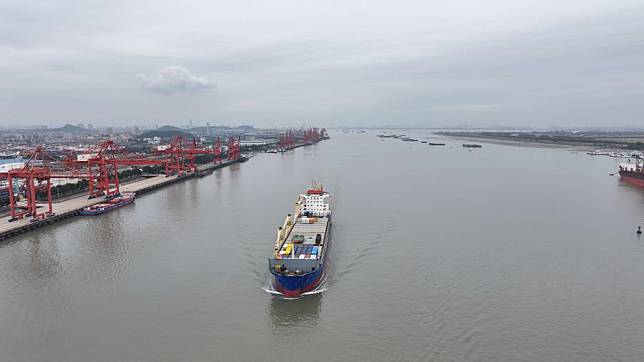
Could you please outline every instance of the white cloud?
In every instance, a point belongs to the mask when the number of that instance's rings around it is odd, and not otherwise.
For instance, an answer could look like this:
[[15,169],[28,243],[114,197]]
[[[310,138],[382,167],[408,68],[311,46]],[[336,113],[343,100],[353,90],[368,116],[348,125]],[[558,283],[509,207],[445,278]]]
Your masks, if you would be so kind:
[[178,65],[174,65],[163,68],[155,74],[148,75],[144,74],[137,74],[137,77],[142,84],[143,88],[147,90],[165,95],[169,95],[184,92],[192,92],[210,89],[215,87],[214,83],[208,79],[191,74],[186,68]]

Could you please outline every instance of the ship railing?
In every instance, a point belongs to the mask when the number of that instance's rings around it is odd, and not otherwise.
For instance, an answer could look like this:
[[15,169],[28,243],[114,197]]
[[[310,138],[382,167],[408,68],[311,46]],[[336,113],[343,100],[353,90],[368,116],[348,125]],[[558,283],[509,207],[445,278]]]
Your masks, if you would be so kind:
[[300,270],[306,273],[314,270],[314,268],[318,268],[319,263],[319,259],[279,259],[269,258],[269,266],[271,270],[275,270],[275,265],[283,265],[289,270]]

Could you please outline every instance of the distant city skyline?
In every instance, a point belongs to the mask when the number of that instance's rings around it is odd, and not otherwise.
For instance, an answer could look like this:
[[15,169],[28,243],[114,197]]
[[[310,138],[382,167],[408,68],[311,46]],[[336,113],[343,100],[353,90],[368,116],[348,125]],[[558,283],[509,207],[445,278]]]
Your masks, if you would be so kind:
[[218,1],[158,1],[93,3],[63,0],[55,3],[1,2],[0,7],[0,127],[26,127],[43,124],[52,127],[80,124],[107,127],[204,124],[235,126],[247,124],[260,128],[295,127],[312,124],[330,127],[454,127],[460,125],[534,127],[644,127],[644,3],[635,0],[516,1],[452,1],[341,2],[239,1],[232,4]]

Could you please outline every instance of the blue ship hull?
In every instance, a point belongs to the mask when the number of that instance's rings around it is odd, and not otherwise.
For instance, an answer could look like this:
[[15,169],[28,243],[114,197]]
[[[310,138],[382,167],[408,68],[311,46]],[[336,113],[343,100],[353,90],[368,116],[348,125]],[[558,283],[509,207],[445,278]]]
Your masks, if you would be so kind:
[[297,297],[304,293],[315,289],[319,284],[323,277],[325,268],[323,263],[321,267],[309,273],[301,275],[282,275],[274,272],[270,272],[274,275],[275,284],[275,288],[286,297]]

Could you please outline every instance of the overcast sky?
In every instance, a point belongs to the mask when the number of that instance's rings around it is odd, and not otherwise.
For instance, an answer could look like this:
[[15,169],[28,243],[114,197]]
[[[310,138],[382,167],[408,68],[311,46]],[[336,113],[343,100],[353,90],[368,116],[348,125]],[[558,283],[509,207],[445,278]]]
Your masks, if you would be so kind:
[[596,0],[356,1],[280,1],[214,1],[0,0],[0,126],[89,122],[98,125],[184,124],[191,118],[194,124],[253,124],[260,127],[311,124],[326,126],[377,125],[441,126],[449,125],[612,126],[644,126],[644,0]]

